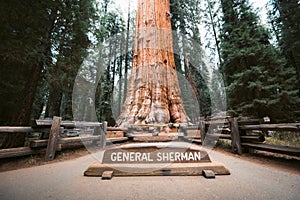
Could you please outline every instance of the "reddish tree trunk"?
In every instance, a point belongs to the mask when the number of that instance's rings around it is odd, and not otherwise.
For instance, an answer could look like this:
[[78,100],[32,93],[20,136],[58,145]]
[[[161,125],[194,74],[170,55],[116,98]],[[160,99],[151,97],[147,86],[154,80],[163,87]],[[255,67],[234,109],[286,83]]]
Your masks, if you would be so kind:
[[171,16],[170,11],[170,4],[169,0],[139,0],[138,5],[136,21],[135,44],[131,73],[125,102],[123,106],[123,110],[116,124],[122,127],[132,124],[143,124],[166,123],[172,122],[175,123],[186,123],[189,119],[184,109],[176,71],[172,42]]

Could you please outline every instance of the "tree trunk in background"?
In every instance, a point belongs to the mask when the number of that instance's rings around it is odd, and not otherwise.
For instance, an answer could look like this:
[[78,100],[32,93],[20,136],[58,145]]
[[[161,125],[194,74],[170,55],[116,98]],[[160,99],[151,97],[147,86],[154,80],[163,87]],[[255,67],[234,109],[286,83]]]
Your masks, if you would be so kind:
[[32,72],[32,76],[28,81],[25,88],[25,95],[22,103],[21,108],[14,124],[21,125],[21,126],[28,125],[29,125],[30,121],[31,110],[36,92],[37,86],[41,76],[42,67],[41,66],[37,66],[33,68]]
[[[119,76],[118,89],[119,90],[118,95],[117,110],[116,114],[118,115],[116,116],[119,116],[121,112],[122,100],[123,93],[122,88],[122,80],[123,76],[122,72],[123,68],[123,55],[120,56],[120,61],[118,65],[119,66],[118,71]],[[123,46],[123,40],[120,44],[120,52],[122,52]]]
[[60,107],[60,115],[58,116],[61,116],[63,120],[73,120],[72,103],[72,93],[70,92],[65,92],[64,94],[63,92],[62,99]]
[[54,116],[60,116],[60,109],[62,97],[62,93],[58,90],[54,89],[54,87],[51,87],[49,90],[49,95],[47,104],[46,109],[45,117],[48,118],[52,118]]
[[[299,19],[300,15],[300,7],[299,0],[292,0],[288,1],[284,0],[278,0],[278,4],[280,15],[280,20],[282,23],[282,32],[281,30],[282,37],[281,46],[286,57],[288,61],[288,66],[293,66],[296,70],[299,80],[300,74],[300,25]],[[299,95],[300,97],[300,86],[299,82],[295,84],[299,85],[298,86]]]
[[[128,53],[129,45],[130,28],[130,23],[131,17],[130,13],[131,7],[130,0],[128,3],[128,9],[127,26],[126,33],[125,50],[126,53],[125,58],[125,66],[124,70],[125,68],[124,77],[124,95],[126,95],[127,91],[128,83],[127,77],[128,77],[129,58],[129,51]],[[125,97],[127,96],[123,96]],[[125,102],[125,98],[124,99]]]
[[208,12],[210,20],[210,21],[213,31],[214,38],[216,46],[216,49],[219,61],[219,65],[221,65],[222,61],[221,57],[221,53],[218,36],[217,31],[217,26],[214,18],[216,14],[217,13],[213,13],[212,8],[213,8],[209,0],[207,0],[208,8]]
[[132,69],[125,102],[123,106],[123,110],[117,122],[117,126],[124,127],[133,124],[142,124],[165,123],[173,122],[174,123],[185,123],[189,121],[184,109],[176,71],[172,43],[172,34],[171,23],[170,4],[169,0],[139,0],[138,3],[136,23],[135,44],[132,65]]
[[[25,91],[24,92],[23,101],[21,102],[20,109],[17,114],[12,124],[14,125],[23,126],[27,126],[30,124],[30,120],[31,110],[38,82],[40,78],[42,68],[38,66],[37,67],[33,67],[32,72],[32,77],[30,77],[27,81],[26,87],[24,87]],[[0,144],[0,148],[6,148],[23,147],[25,142],[26,134],[22,133],[10,133],[6,134],[3,134],[2,137]]]
[[[186,56],[184,59],[184,64],[185,68],[186,78],[188,82],[191,86],[193,95],[198,98],[199,98],[199,94],[198,93],[196,84],[194,75],[192,73],[190,68],[190,64],[188,59]],[[199,99],[198,100],[199,102]]]

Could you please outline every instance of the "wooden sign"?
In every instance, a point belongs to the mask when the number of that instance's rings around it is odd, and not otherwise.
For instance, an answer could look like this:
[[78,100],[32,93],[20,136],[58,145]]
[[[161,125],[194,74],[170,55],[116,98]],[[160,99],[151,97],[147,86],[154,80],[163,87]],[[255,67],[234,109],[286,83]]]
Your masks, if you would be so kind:
[[140,145],[133,144],[125,145],[118,147],[116,147],[106,150],[104,154],[102,163],[109,164],[132,163],[181,163],[204,162],[211,162],[206,152],[198,148],[192,148],[188,145],[183,145],[179,143],[171,143],[168,145],[164,145],[160,143],[149,143],[151,144],[143,143],[138,144]]
[[199,146],[193,144],[182,142],[171,142],[167,143],[136,143],[117,146],[105,150],[102,161],[101,163],[93,163],[84,173],[85,176],[96,176],[101,177],[104,179],[111,179],[113,173],[113,176],[190,176],[203,175],[208,178],[212,178],[216,175],[229,175],[230,173],[228,169],[221,163],[215,161],[211,161],[206,151]]

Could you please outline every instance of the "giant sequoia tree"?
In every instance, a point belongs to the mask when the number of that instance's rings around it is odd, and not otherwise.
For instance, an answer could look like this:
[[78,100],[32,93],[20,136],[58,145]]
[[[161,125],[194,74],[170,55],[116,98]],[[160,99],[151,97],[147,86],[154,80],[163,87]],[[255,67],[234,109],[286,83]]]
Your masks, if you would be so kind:
[[135,44],[132,65],[132,70],[128,87],[126,99],[123,108],[123,110],[117,122],[117,126],[126,126],[130,124],[141,124],[164,123],[174,122],[177,123],[184,123],[188,121],[188,117],[185,112],[182,100],[176,72],[172,42],[172,37],[170,4],[169,0],[139,0],[137,12],[136,23]]

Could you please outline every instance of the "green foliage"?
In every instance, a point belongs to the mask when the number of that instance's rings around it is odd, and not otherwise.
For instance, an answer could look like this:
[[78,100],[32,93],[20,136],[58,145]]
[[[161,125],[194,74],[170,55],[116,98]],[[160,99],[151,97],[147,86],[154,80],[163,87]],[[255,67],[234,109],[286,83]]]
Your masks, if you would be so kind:
[[205,33],[205,39],[204,43],[205,47],[209,52],[209,56],[211,64],[212,63],[218,63],[218,67],[220,65],[221,61],[219,39],[220,30],[221,28],[220,21],[220,10],[219,1],[217,0],[205,0],[207,1],[203,1],[202,10],[202,22],[204,23]]
[[293,115],[292,107],[299,102],[294,86],[297,82],[297,78],[294,68],[287,66],[285,60],[280,54],[269,42],[269,34],[266,29],[259,24],[257,16],[250,5],[247,0],[236,0],[228,1],[222,0],[223,20],[223,24],[221,36],[222,62],[221,69],[226,79],[226,85],[229,107],[234,115],[251,116],[258,117],[269,116],[272,120],[287,121],[292,119]]
[[[0,84],[1,88],[0,93],[0,125],[30,125],[30,114],[33,107],[34,98],[37,90],[38,84],[41,79],[41,73],[45,70],[47,65],[51,60],[50,44],[51,26],[54,19],[49,14],[55,4],[42,1],[36,1],[32,0],[20,1],[13,0],[11,1],[1,1],[0,8],[0,36],[1,40],[0,49]],[[0,147],[16,147],[23,146],[25,141],[25,134],[15,133],[17,134],[2,134],[0,140],[1,142]]]
[[[91,46],[102,44],[107,39],[125,30],[125,23],[119,12],[110,12],[108,8],[114,5],[111,0],[107,0],[99,2],[95,0],[63,0],[47,1],[23,0],[1,1],[0,12],[0,36],[1,40],[0,49],[0,97],[0,124],[17,124],[17,122],[28,123],[30,111],[35,119],[41,109],[42,105],[48,103],[48,116],[63,114],[64,119],[72,119],[71,105],[73,84],[78,71],[87,56]],[[300,50],[299,1],[295,0],[284,1],[278,0],[270,0],[273,28],[276,32],[279,48],[275,49],[269,42],[269,34],[266,29],[259,24],[257,16],[246,0],[222,0],[223,20],[221,36],[222,64],[221,70],[226,78],[229,108],[237,115],[244,115],[260,117],[267,115],[274,119],[287,121],[292,118],[291,112],[299,108],[299,54]],[[196,89],[202,115],[209,115],[211,111],[211,98],[223,100],[216,91],[221,87],[217,82],[218,76],[211,78],[212,91],[208,90],[209,80],[209,73],[204,61],[201,45],[199,25],[201,18],[200,0],[192,1],[171,0],[172,28],[178,34],[174,36],[174,48],[179,52],[175,57],[178,71],[188,80],[192,90]],[[96,97],[96,109],[100,120],[111,118],[111,100],[115,82],[119,80],[125,80],[123,67],[125,56],[119,57],[121,50],[125,48],[125,38],[114,44],[106,44],[103,60],[94,59],[94,62],[101,62],[106,63],[104,72],[101,77],[87,77],[87,79],[101,80],[98,87]],[[202,14],[207,21],[207,26],[214,25],[218,31],[218,15],[218,9],[214,9],[209,13]],[[207,1],[207,5],[213,8],[217,5],[217,1]],[[26,113],[26,120],[20,120],[19,114]],[[191,110],[196,108],[190,105]],[[121,85],[119,91],[123,91]],[[32,96],[36,97],[34,102]]]
[[95,1],[85,0],[31,1],[32,0],[20,1],[11,0],[13,1],[1,1],[1,29],[0,36],[2,41],[0,45],[1,81],[1,104],[0,108],[2,115],[1,114],[0,124],[14,124],[18,118],[19,113],[23,113],[24,108],[27,114],[25,120],[29,120],[31,108],[32,106],[32,115],[35,119],[41,110],[40,108],[47,102],[47,113],[46,117],[63,114],[64,119],[72,119],[72,98],[71,98],[74,80],[91,44],[101,41],[105,34],[99,25],[100,13]]
[[96,39],[99,34],[98,28],[96,27],[98,16],[94,1],[86,0],[81,1],[73,0],[63,0],[58,2],[55,12],[55,21],[53,25],[52,40],[52,44],[53,62],[48,66],[46,76],[49,89],[49,99],[46,112],[46,117],[50,117],[54,115],[58,115],[62,114],[63,119],[72,119],[72,92],[75,79],[79,69],[87,55],[89,46],[92,44],[93,35]]
[[300,133],[298,132],[287,132],[279,131],[275,131],[271,133],[270,132],[270,137],[266,137],[266,143],[268,144],[272,144],[285,146],[296,147],[296,148],[300,147]]
[[[103,43],[104,47],[103,48],[103,61],[105,64],[105,70],[101,75],[96,95],[96,111],[98,120],[103,121],[108,121],[109,125],[111,126],[115,125],[115,120],[112,112],[113,104],[112,106],[113,101],[114,85],[117,73],[120,78],[122,71],[121,66],[125,56],[120,57],[117,55],[121,55],[123,50],[121,47],[125,47],[125,39],[117,36],[117,34],[125,32],[125,21],[121,18],[121,14],[117,12],[104,12],[100,22],[103,32],[103,39],[108,39],[109,43]],[[109,2],[106,1],[102,6],[107,7]],[[123,92],[120,89],[119,92]]]
[[[1,115],[0,120],[0,124],[22,124],[24,125],[29,123],[30,111],[32,106],[33,98],[37,85],[37,81],[39,80],[41,71],[45,69],[46,65],[51,59],[49,40],[50,36],[51,25],[53,18],[49,17],[47,9],[51,9],[52,4],[48,5],[47,2],[30,0],[24,1],[19,1],[14,0],[10,1],[1,1],[0,10],[0,36],[1,40],[0,49],[0,61],[1,69],[0,78],[1,92],[0,109]],[[18,117],[21,115],[26,117]]]
[[[208,71],[203,58],[204,53],[201,47],[201,43],[199,27],[200,19],[200,1],[198,0],[181,1],[177,0],[171,0],[170,3],[171,7],[172,19],[172,28],[175,33],[177,33],[173,35],[173,48],[176,49],[175,60],[177,71],[183,74],[190,85],[189,92],[193,92],[197,99],[199,105],[194,105],[194,103],[186,102],[185,108],[188,114],[200,108],[200,112],[197,117],[201,114],[202,115],[209,115],[211,111],[210,98],[208,87],[209,77]],[[187,91],[184,91],[185,86],[181,86],[181,88],[183,95],[188,95]]]
[[[299,80],[300,74],[300,20],[299,22],[300,14],[300,2],[297,0],[281,1],[283,0],[270,0],[269,3],[270,10],[268,14],[269,20],[273,34],[275,34],[277,42],[282,53],[287,60],[287,66],[296,68],[297,74]],[[295,88],[299,89],[299,98],[300,96],[300,84],[298,79],[298,84],[295,84]]]
[[119,33],[123,32],[125,28],[124,21],[120,16],[122,15],[117,12],[108,11],[108,7],[113,6],[113,3],[109,1],[103,1],[101,5],[101,12],[99,12],[99,17],[96,22],[98,29],[93,28],[94,32],[92,44],[88,50],[88,54],[81,65],[76,87],[77,87],[75,98],[76,106],[75,111],[76,119],[88,121],[93,120],[108,121],[109,125],[113,126],[115,122],[111,110],[117,106],[112,105],[112,96],[114,92],[114,83],[116,82],[117,76],[121,77],[123,72],[122,65],[124,61],[124,56],[120,56],[125,46],[124,41],[125,41],[124,37],[117,37]]

